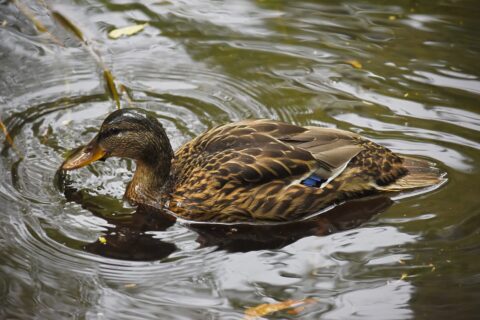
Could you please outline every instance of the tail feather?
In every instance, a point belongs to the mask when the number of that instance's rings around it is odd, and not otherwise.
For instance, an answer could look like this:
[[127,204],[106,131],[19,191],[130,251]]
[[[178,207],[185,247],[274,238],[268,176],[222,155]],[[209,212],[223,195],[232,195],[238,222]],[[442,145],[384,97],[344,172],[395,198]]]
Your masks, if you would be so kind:
[[377,188],[383,191],[398,192],[409,190],[424,188],[442,185],[446,180],[446,175],[431,162],[421,159],[410,157],[402,156],[403,164],[408,171],[406,175],[398,179],[394,182],[386,186],[378,187]]

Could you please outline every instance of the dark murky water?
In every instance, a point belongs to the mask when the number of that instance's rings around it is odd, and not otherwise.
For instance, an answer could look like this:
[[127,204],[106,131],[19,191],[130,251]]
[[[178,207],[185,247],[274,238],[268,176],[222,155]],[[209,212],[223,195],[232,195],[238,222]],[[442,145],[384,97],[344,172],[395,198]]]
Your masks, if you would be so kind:
[[[300,313],[277,312],[269,317],[307,319],[474,319],[480,310],[480,211],[479,207],[480,115],[480,7],[477,1],[327,1],[109,1],[47,1],[48,9],[38,1],[0,1],[0,116],[14,140],[16,150],[4,144],[0,159],[0,318],[19,319],[241,319],[247,307],[291,299],[317,298]],[[133,104],[158,114],[175,148],[213,125],[251,117],[275,118],[300,124],[331,126],[356,131],[399,152],[430,158],[449,174],[449,182],[440,189],[419,196],[393,201],[377,199],[340,208],[316,221],[316,227],[299,225],[293,230],[264,230],[247,238],[227,230],[193,230],[150,213],[125,207],[120,199],[133,165],[127,161],[112,159],[73,173],[64,194],[57,189],[54,176],[65,152],[90,138],[115,103],[108,96],[100,67],[88,49],[51,17],[55,10],[78,26],[116,78],[129,92]],[[111,29],[145,22],[149,24],[138,34],[112,41],[107,35]],[[30,19],[17,8],[21,2],[50,32],[38,33]],[[129,105],[124,94],[121,105]]]

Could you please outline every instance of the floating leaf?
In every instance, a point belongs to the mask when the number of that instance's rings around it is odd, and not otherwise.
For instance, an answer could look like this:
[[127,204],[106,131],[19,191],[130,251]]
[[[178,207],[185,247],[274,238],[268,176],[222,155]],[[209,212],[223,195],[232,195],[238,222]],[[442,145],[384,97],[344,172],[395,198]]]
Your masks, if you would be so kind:
[[252,320],[259,318],[272,313],[286,309],[293,308],[295,314],[303,310],[302,306],[316,302],[318,300],[311,298],[300,300],[293,300],[291,299],[276,303],[268,304],[263,304],[253,307],[248,308],[245,312],[245,319]]
[[148,23],[143,23],[145,24],[141,24],[129,26],[113,30],[108,33],[108,36],[113,39],[117,39],[123,36],[130,36],[135,34],[143,30]]
[[105,237],[101,236],[98,238],[98,239],[100,243],[105,244],[107,243],[107,239]]
[[345,61],[353,67],[357,69],[362,69],[363,66],[362,65],[358,60],[353,60],[353,59],[351,60]]

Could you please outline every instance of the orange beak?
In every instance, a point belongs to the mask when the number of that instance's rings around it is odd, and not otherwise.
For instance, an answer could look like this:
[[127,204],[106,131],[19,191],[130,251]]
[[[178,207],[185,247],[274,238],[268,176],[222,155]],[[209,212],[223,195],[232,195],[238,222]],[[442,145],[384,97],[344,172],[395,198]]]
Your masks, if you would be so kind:
[[80,168],[105,157],[108,152],[100,146],[99,147],[96,136],[89,144],[85,146],[80,148],[67,158],[64,162],[61,167],[62,170],[72,170]]

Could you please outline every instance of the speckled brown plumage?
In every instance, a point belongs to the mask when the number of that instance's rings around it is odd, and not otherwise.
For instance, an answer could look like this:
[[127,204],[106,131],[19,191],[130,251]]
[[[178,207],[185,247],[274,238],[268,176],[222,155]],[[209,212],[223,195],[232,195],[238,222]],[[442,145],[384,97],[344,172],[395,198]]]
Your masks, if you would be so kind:
[[[246,120],[213,128],[180,147],[171,158],[164,155],[172,149],[164,143],[166,135],[157,121],[134,110],[115,111],[102,127],[95,143],[101,146],[108,155],[122,156],[122,151],[115,149],[118,144],[124,147],[136,140],[143,156],[129,156],[137,161],[137,171],[127,189],[126,196],[130,201],[165,207],[180,217],[190,220],[232,222],[257,221],[290,221],[310,215],[330,205],[350,199],[381,192],[398,191],[432,185],[440,181],[439,172],[423,160],[410,160],[405,164],[403,158],[386,148],[350,132],[328,128],[298,126],[273,120]],[[126,129],[118,138],[119,142],[98,140],[104,131],[112,130],[112,118]],[[301,182],[313,175],[320,178],[322,185],[308,186]],[[133,133],[138,134],[152,129],[156,134],[145,132],[145,139],[129,139]],[[411,176],[409,167],[425,169],[412,171],[417,173]],[[65,170],[79,167],[64,165]],[[130,122],[129,127],[121,122]],[[155,135],[161,136],[156,142]]]
[[[333,203],[374,192],[373,183],[387,183],[406,174],[407,170],[403,168],[401,158],[385,148],[351,133],[335,129],[297,126],[272,120],[247,120],[213,129],[184,145],[176,152],[172,174],[175,181],[171,198],[170,209],[186,219],[229,222],[259,220],[284,221],[296,219],[313,213]],[[327,178],[344,165],[347,165],[343,172],[323,188],[308,187],[300,184],[301,180],[316,172]]]

